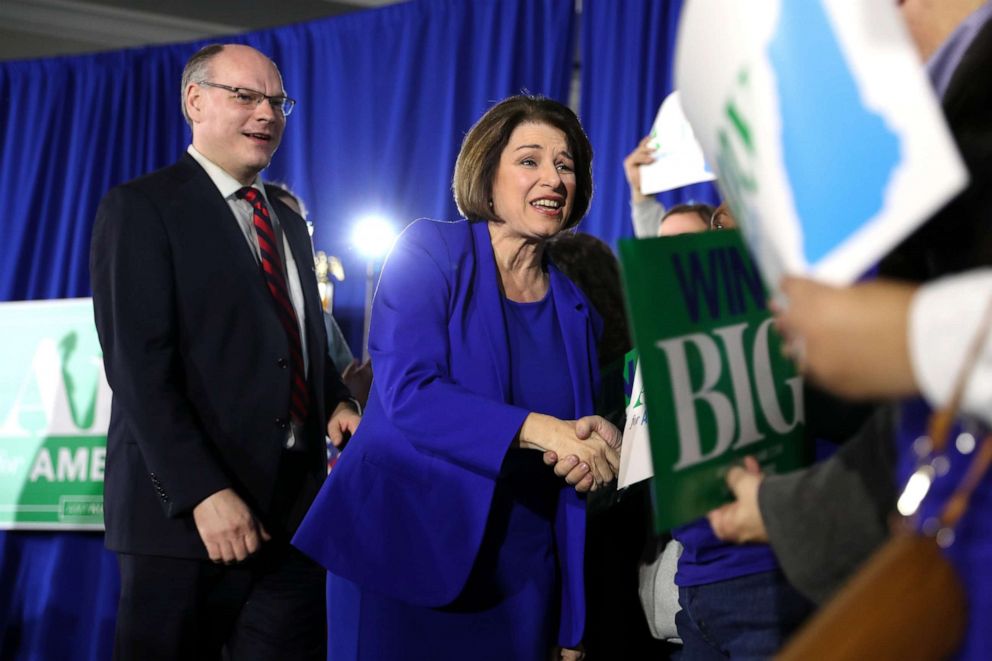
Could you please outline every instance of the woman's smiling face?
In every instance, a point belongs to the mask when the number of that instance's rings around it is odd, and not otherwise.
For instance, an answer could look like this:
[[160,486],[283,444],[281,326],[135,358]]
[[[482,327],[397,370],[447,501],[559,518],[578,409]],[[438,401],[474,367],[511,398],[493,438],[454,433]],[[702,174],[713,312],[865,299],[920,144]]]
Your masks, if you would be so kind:
[[552,237],[562,229],[570,215],[576,187],[573,159],[564,132],[550,125],[543,123],[522,123],[515,128],[502,152],[492,187],[492,205],[494,215],[506,225],[504,229],[517,236],[540,240]]

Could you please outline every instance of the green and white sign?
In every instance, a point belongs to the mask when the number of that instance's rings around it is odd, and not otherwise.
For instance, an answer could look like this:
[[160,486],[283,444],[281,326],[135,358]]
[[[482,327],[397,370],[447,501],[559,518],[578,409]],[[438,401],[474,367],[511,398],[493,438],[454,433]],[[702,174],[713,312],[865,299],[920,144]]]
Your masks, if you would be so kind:
[[731,499],[723,481],[728,466],[748,455],[754,455],[768,472],[783,472],[800,467],[809,461],[803,439],[804,423],[802,383],[793,364],[782,356],[767,306],[765,285],[737,231],[726,230],[662,238],[621,241],[620,248],[624,282],[641,364],[654,474],[656,527],[666,529],[689,522]]
[[102,355],[94,324],[91,299],[0,303],[0,432],[0,529],[103,529],[103,482],[107,430],[110,414],[111,393],[104,374]]

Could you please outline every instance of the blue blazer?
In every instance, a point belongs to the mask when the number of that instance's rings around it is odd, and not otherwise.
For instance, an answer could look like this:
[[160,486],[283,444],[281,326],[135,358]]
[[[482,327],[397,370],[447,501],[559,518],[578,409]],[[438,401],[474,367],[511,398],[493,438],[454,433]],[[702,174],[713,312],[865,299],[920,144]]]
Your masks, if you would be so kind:
[[[495,261],[486,221],[441,222],[422,219],[411,224],[400,237],[385,263],[373,306],[369,346],[375,373],[372,391],[363,421],[299,528],[293,543],[336,575],[415,605],[438,607],[452,602],[464,587],[483,538],[492,496],[503,459],[529,411],[509,404],[509,353]],[[575,417],[592,414],[598,378],[596,344],[601,321],[578,288],[550,264],[550,282],[570,370]],[[584,500],[563,482],[554,523],[562,573],[561,645],[575,645],[581,639],[585,615],[583,582]]]

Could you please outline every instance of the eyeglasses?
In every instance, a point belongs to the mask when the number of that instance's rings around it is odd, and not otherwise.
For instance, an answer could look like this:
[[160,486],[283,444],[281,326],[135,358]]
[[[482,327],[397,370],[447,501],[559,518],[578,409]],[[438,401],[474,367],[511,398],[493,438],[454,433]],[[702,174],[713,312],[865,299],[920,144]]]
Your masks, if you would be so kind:
[[284,96],[269,96],[259,91],[204,81],[199,81],[198,85],[222,89],[232,93],[232,98],[241,106],[252,108],[256,107],[266,100],[274,111],[281,113],[284,117],[290,115],[296,103],[294,99]]

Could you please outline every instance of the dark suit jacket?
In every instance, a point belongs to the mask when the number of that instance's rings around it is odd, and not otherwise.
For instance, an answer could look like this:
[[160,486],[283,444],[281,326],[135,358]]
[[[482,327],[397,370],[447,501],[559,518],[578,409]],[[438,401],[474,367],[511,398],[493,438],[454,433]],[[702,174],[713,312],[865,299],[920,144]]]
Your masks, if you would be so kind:
[[[529,411],[509,404],[509,353],[495,261],[486,221],[446,223],[419,219],[404,231],[386,262],[375,298],[369,346],[376,375],[362,425],[336,466],[292,542],[337,575],[415,605],[435,607],[450,603],[464,588],[481,543],[501,462]],[[550,284],[568,360],[575,417],[592,414],[598,375],[596,349],[600,320],[579,289],[551,265]],[[561,644],[574,645],[580,641],[585,617],[583,590],[584,500],[562,482],[554,528],[562,573]]]
[[[274,534],[290,535],[299,521],[274,510],[276,483],[287,432],[290,378],[288,341],[254,256],[229,207],[205,171],[187,154],[178,163],[110,190],[101,203],[93,231],[90,260],[95,317],[113,398],[105,473],[106,546],[115,551],[204,559],[207,555],[191,516],[193,506],[224,487],[233,487]],[[304,221],[283,204],[271,201],[298,265],[304,295],[311,404],[305,448],[306,478],[296,488],[307,503],[322,483],[326,470],[323,428],[331,409],[348,394],[329,362],[316,282],[312,274],[312,249]]]
[[[886,518],[894,507],[898,485],[894,484],[896,455],[893,445],[895,404],[882,408],[843,450],[822,465],[788,475],[767,477],[760,488],[759,501],[772,546],[787,577],[798,589],[816,601],[824,601],[888,536]],[[920,282],[974,268],[992,265],[992,75],[992,21],[988,22],[976,37],[956,69],[943,100],[943,111],[972,179],[966,189],[900,245],[881,263],[880,274]]]

